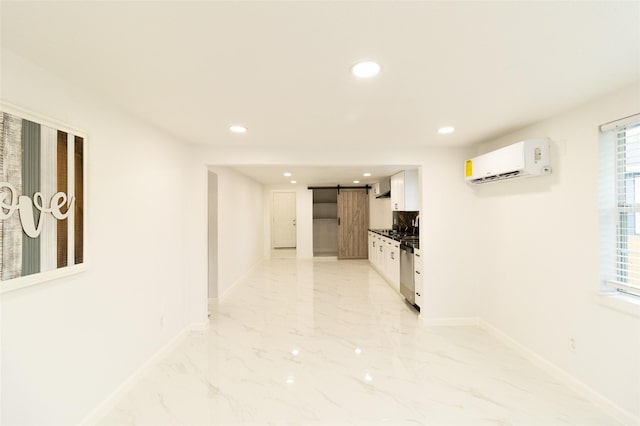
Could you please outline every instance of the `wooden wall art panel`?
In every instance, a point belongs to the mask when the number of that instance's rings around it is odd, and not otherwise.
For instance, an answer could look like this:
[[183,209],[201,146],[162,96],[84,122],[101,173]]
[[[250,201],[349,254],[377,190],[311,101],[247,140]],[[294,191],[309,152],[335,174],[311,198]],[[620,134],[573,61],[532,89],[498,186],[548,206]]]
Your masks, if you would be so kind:
[[46,281],[83,270],[85,266],[85,245],[86,161],[86,136],[81,132],[45,119],[40,118],[20,109],[2,104],[0,115],[0,290],[3,292]]

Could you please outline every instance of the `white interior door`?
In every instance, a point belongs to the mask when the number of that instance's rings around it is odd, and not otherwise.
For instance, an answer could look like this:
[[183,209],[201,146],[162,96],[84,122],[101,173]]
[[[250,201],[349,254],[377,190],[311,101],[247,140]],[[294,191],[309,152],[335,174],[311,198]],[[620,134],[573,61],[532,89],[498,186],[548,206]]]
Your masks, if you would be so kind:
[[273,248],[296,248],[296,196],[295,192],[273,192],[273,218],[272,222]]

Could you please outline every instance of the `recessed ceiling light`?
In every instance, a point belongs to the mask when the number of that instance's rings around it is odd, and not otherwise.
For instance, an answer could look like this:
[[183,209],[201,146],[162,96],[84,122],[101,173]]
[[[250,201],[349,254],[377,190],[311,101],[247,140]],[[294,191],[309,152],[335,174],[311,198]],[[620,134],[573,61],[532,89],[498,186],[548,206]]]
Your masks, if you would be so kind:
[[291,180],[290,182],[291,184],[295,184],[298,182],[295,180]]
[[360,181],[358,180],[354,180],[353,183],[356,184],[360,183]]
[[229,129],[230,131],[236,133],[245,133],[247,130],[247,128],[243,126],[237,125],[233,125],[229,127]]
[[292,173],[288,172],[286,172],[282,174],[284,175],[282,176],[288,177],[292,176]]
[[448,126],[447,127],[443,127],[439,129],[438,128],[438,133],[443,134],[449,134],[454,132],[456,128]]
[[370,177],[371,175],[371,173],[370,173],[366,172],[368,173],[363,173],[363,176],[366,177]]
[[351,70],[354,75],[359,78],[370,78],[375,76],[379,73],[381,68],[379,64],[371,61],[364,61],[366,62],[361,62],[354,65]]

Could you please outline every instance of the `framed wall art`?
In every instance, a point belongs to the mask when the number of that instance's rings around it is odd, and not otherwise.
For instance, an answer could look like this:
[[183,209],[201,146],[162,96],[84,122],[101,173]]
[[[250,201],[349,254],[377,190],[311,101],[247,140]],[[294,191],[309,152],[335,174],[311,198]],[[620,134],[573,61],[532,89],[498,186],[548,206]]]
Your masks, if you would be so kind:
[[40,117],[14,106],[2,103],[0,107],[0,293],[10,291],[82,271],[86,268],[85,238],[86,222],[85,210],[87,187],[87,139],[84,133],[57,122]]

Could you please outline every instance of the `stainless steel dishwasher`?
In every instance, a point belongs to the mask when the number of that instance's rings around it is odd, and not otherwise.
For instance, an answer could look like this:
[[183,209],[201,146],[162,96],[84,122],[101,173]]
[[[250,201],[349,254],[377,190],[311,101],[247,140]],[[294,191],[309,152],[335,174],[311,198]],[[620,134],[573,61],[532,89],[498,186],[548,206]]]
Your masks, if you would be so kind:
[[415,305],[415,292],[414,269],[414,248],[412,245],[404,244],[400,244],[400,292],[411,305]]

